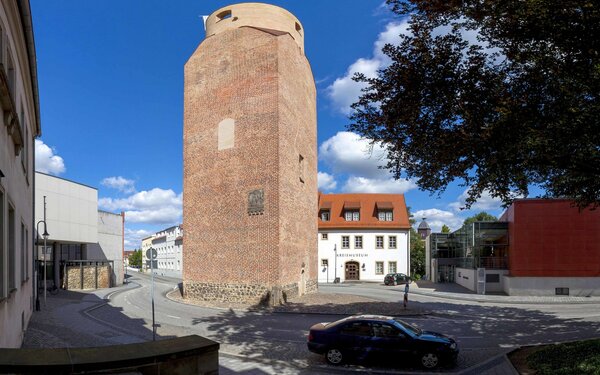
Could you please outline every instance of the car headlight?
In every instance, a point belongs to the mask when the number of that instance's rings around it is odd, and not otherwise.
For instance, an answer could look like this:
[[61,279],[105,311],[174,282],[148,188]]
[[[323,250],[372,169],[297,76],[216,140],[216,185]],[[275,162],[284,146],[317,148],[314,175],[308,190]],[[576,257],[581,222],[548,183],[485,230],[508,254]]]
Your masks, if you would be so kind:
[[450,345],[450,349],[454,350],[458,347],[457,346],[456,342],[454,342]]

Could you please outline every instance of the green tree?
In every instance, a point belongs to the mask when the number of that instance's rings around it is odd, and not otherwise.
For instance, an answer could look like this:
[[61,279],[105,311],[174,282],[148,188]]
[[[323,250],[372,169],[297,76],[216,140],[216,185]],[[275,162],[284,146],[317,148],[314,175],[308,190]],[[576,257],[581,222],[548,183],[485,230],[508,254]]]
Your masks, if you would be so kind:
[[[540,1],[448,0],[386,0],[397,15],[409,17],[408,33],[401,35],[398,45],[387,45],[382,49],[392,62],[373,79],[357,73],[355,80],[368,84],[358,102],[354,104],[349,129],[374,142],[380,142],[387,149],[388,167],[396,178],[405,177],[414,178],[421,189],[441,193],[454,180],[468,186],[467,209],[486,191],[508,204],[517,195],[527,195],[530,184],[541,186],[549,197],[572,197],[580,207],[600,205],[600,37],[600,2],[585,0]],[[467,35],[478,35],[476,43],[467,39]]]
[[444,224],[441,229],[441,232],[444,233],[450,233],[450,228],[446,225]]
[[463,227],[465,227],[473,223],[473,222],[482,221],[497,221],[498,219],[494,216],[485,212],[481,212],[477,214],[466,219],[463,223]]
[[416,278],[417,274],[419,278],[425,274],[426,257],[425,256],[425,244],[418,233],[413,227],[415,225],[416,221],[410,211],[410,207],[407,207],[407,211],[409,219],[410,227],[410,272],[412,277]]
[[142,265],[142,253],[141,249],[136,249],[129,257],[129,265],[133,267],[141,267]]
[[410,262],[411,276],[416,279],[420,278],[425,274],[426,268],[425,246],[425,242],[421,239],[416,230],[411,227],[410,242]]

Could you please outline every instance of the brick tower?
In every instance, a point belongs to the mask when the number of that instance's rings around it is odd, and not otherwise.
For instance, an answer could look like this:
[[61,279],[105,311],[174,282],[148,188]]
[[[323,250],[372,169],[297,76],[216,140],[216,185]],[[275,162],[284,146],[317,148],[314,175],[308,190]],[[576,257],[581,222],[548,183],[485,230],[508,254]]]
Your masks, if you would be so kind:
[[242,3],[221,8],[209,16],[206,22],[206,37],[185,65],[184,110],[184,193],[183,206],[185,237],[183,260],[184,297],[208,301],[274,304],[296,295],[317,291],[317,197],[316,88],[308,61],[304,54],[304,30],[298,19],[286,10],[272,5],[253,3]]

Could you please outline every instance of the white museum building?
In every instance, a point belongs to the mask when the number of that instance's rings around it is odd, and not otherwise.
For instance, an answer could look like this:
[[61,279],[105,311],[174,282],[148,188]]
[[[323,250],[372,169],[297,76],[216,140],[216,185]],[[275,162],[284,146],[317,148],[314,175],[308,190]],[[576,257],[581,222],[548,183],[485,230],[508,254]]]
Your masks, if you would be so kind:
[[375,281],[382,282],[386,273],[402,273],[409,274],[410,264],[409,242],[410,238],[410,225],[404,196],[400,194],[319,194],[319,200],[318,235],[319,275],[318,282],[323,283],[334,282],[337,277],[339,282],[352,281]]

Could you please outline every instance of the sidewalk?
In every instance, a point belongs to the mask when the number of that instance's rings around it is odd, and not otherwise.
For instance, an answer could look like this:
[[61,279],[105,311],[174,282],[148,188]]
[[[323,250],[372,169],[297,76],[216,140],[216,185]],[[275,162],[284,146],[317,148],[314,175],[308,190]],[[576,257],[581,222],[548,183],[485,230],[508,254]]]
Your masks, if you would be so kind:
[[553,296],[517,296],[495,295],[480,295],[457,284],[453,283],[435,283],[428,281],[422,280],[410,283],[410,293],[446,299],[488,303],[515,304],[600,304],[600,297]]

